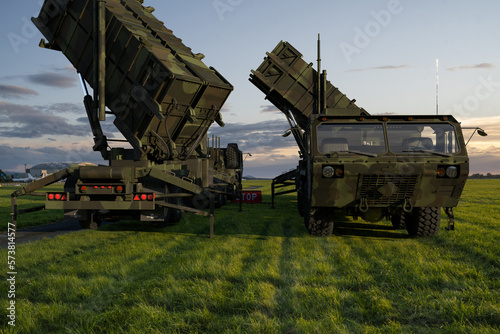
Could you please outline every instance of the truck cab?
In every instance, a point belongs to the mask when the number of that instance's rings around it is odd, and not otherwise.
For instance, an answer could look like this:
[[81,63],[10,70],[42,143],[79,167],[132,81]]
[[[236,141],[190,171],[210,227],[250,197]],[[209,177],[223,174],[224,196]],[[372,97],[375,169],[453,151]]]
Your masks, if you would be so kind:
[[442,208],[452,208],[457,206],[469,172],[469,160],[460,124],[451,116],[330,116],[326,115],[311,115],[310,122],[309,154],[300,163],[305,171],[298,182],[300,212],[305,213],[306,225],[313,233],[328,234],[333,227],[334,221],[344,216],[360,217],[369,222],[376,222],[390,217],[395,227],[406,227],[410,235],[427,236],[436,234],[439,229]]

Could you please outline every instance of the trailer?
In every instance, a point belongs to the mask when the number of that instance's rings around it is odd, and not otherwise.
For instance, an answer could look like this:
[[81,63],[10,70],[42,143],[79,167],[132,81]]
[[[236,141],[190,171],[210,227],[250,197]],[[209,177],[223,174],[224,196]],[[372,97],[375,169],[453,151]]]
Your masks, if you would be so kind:
[[[143,6],[143,1],[131,0],[45,0],[38,17],[31,20],[45,37],[40,43],[41,47],[63,53],[79,73],[85,93],[84,104],[94,138],[94,151],[100,152],[106,163],[102,165],[69,168],[21,188],[13,194],[13,209],[18,196],[36,193],[39,189],[58,181],[66,179],[63,192],[42,193],[46,198],[44,209],[63,209],[66,215],[78,219],[83,228],[98,228],[101,221],[126,218],[152,222],[159,227],[179,221],[184,211],[213,217],[213,207],[223,202],[226,197],[238,196],[241,182],[242,154],[236,144],[229,144],[227,148],[221,148],[219,138],[207,138],[207,130],[215,123],[224,127],[220,111],[234,87],[217,70],[204,64],[202,54],[196,54],[159,21],[153,14],[155,8]],[[105,137],[101,124],[109,118],[124,137],[123,147],[109,147],[109,143],[118,141]],[[204,211],[211,206],[212,212]]]

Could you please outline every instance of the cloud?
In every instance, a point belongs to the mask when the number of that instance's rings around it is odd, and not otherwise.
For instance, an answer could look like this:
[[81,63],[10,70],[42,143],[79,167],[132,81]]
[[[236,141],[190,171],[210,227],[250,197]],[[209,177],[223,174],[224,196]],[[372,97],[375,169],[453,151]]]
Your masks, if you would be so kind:
[[46,72],[48,73],[34,74],[23,76],[27,81],[32,83],[51,87],[62,88],[67,88],[75,86],[77,81],[75,77],[71,77],[69,76],[56,73]]
[[477,174],[475,173],[485,174],[489,173],[494,174],[500,174],[500,156],[491,155],[487,154],[483,154],[481,155],[472,155],[470,159],[470,174]]
[[40,111],[53,114],[67,113],[82,114],[84,114],[85,116],[86,112],[83,103],[78,104],[76,103],[57,103],[55,104],[40,106],[35,107]]
[[0,100],[0,137],[17,138],[39,138],[45,135],[60,135],[87,136],[90,130],[85,127],[70,124],[66,118],[48,113],[34,107],[8,103]]
[[461,66],[448,68],[448,71],[467,70],[474,69],[493,69],[497,67],[494,64],[490,63],[482,63],[480,64],[471,65],[467,65]]
[[24,165],[33,166],[40,163],[49,162],[79,162],[86,161],[98,164],[103,162],[103,161],[99,153],[93,152],[91,148],[69,147],[65,148],[51,147],[43,147],[39,148],[27,147],[13,147],[6,145],[0,145],[0,155],[2,158],[2,169],[7,170],[18,170],[22,165],[24,170]]
[[210,127],[209,136],[214,135],[220,137],[222,143],[237,143],[243,151],[252,153],[267,152],[275,149],[286,148],[296,146],[295,142],[292,137],[287,138],[283,138],[282,135],[289,127],[288,123],[284,120],[274,120],[250,124],[232,123],[228,123],[224,128],[216,127]]
[[39,95],[37,92],[28,88],[18,86],[10,85],[4,85],[0,84],[0,97],[9,99],[13,98],[18,99],[28,96]]
[[412,68],[414,66],[406,65],[388,65],[386,66],[374,67],[370,68],[358,69],[347,70],[346,72],[360,72],[364,71],[381,70],[395,70]]
[[216,127],[212,127],[209,132],[209,139],[212,134],[221,137],[221,143],[237,143],[240,149],[245,153],[251,153],[252,157],[246,156],[244,167],[244,174],[260,177],[274,177],[285,171],[295,167],[299,159],[298,152],[298,148],[295,141],[291,136],[287,138],[282,137],[282,134],[289,128],[289,124],[283,119],[250,124],[232,123],[228,123],[224,128]]
[[276,106],[272,105],[264,105],[259,108],[261,108],[260,113],[277,112],[282,112]]

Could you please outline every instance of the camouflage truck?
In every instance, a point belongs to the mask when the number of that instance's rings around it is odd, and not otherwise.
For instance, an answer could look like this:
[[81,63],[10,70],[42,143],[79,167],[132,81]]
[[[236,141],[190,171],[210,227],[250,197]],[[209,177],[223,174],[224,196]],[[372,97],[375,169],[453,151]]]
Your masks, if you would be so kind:
[[[180,220],[181,211],[207,215],[206,209],[213,198],[217,203],[223,202],[226,196],[236,196],[241,182],[242,155],[235,143],[222,150],[219,140],[212,139],[212,146],[206,135],[213,122],[224,127],[220,110],[234,87],[219,73],[202,62],[203,55],[194,53],[153,15],[154,8],[143,6],[143,0],[46,0],[43,4],[39,16],[31,20],[47,39],[40,42],[41,47],[62,52],[79,72],[85,93],[84,104],[94,137],[94,151],[100,152],[108,165],[69,168],[22,188],[13,194],[13,199],[65,178],[64,192],[46,193],[45,209],[63,209],[66,215],[77,218],[84,228],[97,228],[101,220],[126,218],[153,222],[160,226]],[[114,119],[113,123],[126,140],[112,140],[104,135],[101,124],[110,116]],[[121,142],[128,147],[109,147],[109,142]],[[89,92],[88,85],[93,89],[93,97]]]
[[432,236],[438,233],[441,220],[441,209],[444,208],[449,217],[448,228],[454,229],[453,208],[457,206],[469,173],[469,160],[460,124],[451,116],[371,116],[326,80],[326,71],[320,72],[320,56],[318,63],[318,71],[304,61],[300,52],[287,42],[280,42],[256,71],[252,71],[250,81],[266,94],[266,98],[285,114],[291,126],[284,136],[293,134],[300,150],[300,161],[297,169],[276,178],[273,184],[273,198],[275,182],[285,186],[294,183],[297,194],[299,211],[304,217],[305,225],[311,235],[328,236],[332,234],[335,221],[341,221],[345,216],[360,217],[368,222],[377,222],[385,218],[390,219],[395,228],[406,228],[410,236]]

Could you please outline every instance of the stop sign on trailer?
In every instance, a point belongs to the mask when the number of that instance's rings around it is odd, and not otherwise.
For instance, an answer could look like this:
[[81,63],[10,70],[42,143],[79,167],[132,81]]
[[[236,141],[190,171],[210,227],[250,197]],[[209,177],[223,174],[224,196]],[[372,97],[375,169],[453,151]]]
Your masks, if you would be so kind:
[[[262,202],[262,194],[260,190],[243,190],[242,194],[243,202],[243,203],[248,204],[261,204]],[[239,199],[236,199],[231,202],[233,203],[239,203]]]

